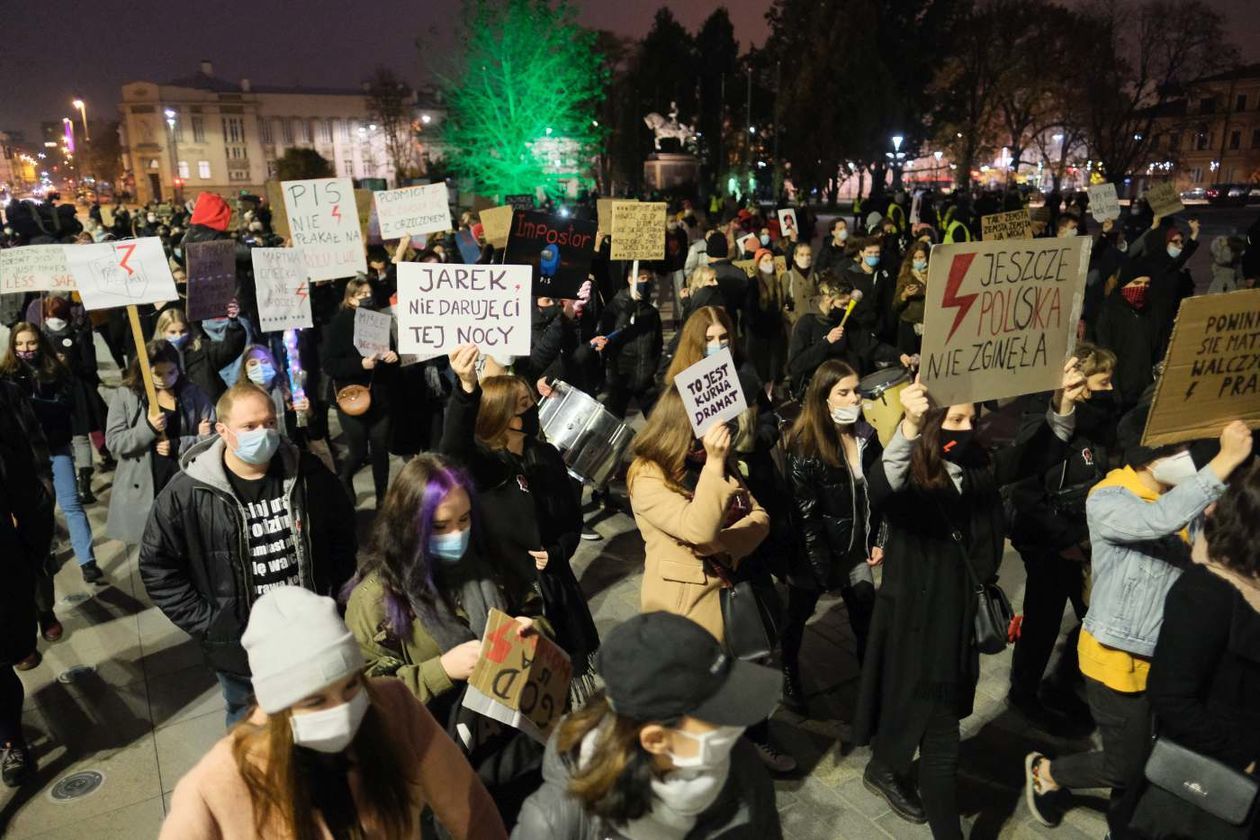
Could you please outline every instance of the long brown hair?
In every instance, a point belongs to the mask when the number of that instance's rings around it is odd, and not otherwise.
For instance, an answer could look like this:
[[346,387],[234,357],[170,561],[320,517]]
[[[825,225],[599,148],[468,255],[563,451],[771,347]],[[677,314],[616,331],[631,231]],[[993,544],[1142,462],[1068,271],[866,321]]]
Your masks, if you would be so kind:
[[913,262],[916,255],[920,252],[924,254],[924,257],[930,259],[930,246],[927,244],[916,240],[908,249],[903,259],[897,279],[897,285],[902,288],[912,280]]
[[[315,805],[296,767],[290,708],[270,715],[264,725],[249,723],[253,709],[231,732],[231,751],[250,795],[257,837],[265,837],[274,832],[273,822],[291,831],[296,840],[317,840],[321,835],[315,817]],[[405,777],[400,741],[387,730],[387,722],[381,718],[376,695],[368,680],[364,679],[361,690],[366,691],[371,705],[352,743],[357,759],[355,765],[362,777],[361,793],[364,801],[358,804],[360,824],[350,835],[357,839],[369,837],[402,838],[416,835],[419,827],[412,825],[413,796],[411,787],[419,781]],[[378,829],[370,834],[361,829],[364,818],[372,819]]]
[[20,333],[31,332],[36,336],[39,355],[34,366],[35,379],[42,383],[50,383],[60,381],[69,375],[69,370],[58,357],[52,344],[38,326],[26,321],[20,321],[10,329],[7,351],[0,361],[0,377],[15,378],[23,371],[23,365],[16,353],[16,342]]
[[481,382],[482,396],[476,421],[475,436],[480,443],[493,450],[504,449],[507,444],[510,422],[517,412],[516,405],[521,392],[533,395],[528,381],[522,377],[513,375],[489,376]]
[[723,307],[705,306],[693,312],[687,319],[682,329],[675,354],[665,375],[664,382],[666,386],[671,386],[676,375],[705,357],[705,349],[708,342],[706,334],[711,325],[720,324],[726,328],[733,356],[736,345],[735,328],[729,315]]
[[[163,362],[171,363],[181,370],[182,379],[182,367],[179,354],[175,347],[166,340],[149,341],[146,345],[150,369]],[[137,353],[131,360],[121,380],[122,385],[141,395],[145,394],[144,381],[140,369],[140,360]]]
[[681,490],[678,484],[683,475],[686,456],[694,442],[694,436],[683,401],[676,388],[671,384],[665,388],[648,417],[645,427],[635,436],[632,448],[634,458],[627,475],[627,489],[632,495],[634,478],[648,465],[655,465],[662,473],[668,486]]
[[857,377],[856,371],[843,361],[833,359],[825,362],[817,369],[810,380],[801,410],[786,437],[787,448],[794,454],[803,457],[818,457],[831,466],[841,466],[843,460],[839,435],[827,405],[829,394],[837,383],[847,377]]

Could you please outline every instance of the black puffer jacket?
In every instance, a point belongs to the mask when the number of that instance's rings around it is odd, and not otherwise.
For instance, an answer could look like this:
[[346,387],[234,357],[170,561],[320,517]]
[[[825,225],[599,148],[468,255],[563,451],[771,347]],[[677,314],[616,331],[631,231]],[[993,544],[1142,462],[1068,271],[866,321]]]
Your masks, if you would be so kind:
[[22,393],[29,400],[48,446],[53,449],[69,445],[74,432],[75,392],[75,382],[68,372],[63,371],[60,377],[50,380],[40,379],[33,370],[19,362],[20,367],[16,375],[8,378]]
[[[142,539],[139,565],[141,577],[150,598],[172,622],[199,642],[212,669],[244,676],[249,674],[248,662],[240,642],[252,604],[244,508],[233,492],[225,471],[223,438],[215,437],[191,448],[180,458],[183,469],[156,498]],[[282,460],[302,586],[334,598],[356,570],[357,541],[352,505],[338,481],[318,459],[283,441],[275,457]]]
[[241,356],[245,347],[247,336],[243,324],[237,319],[228,319],[223,341],[214,341],[202,331],[199,325],[193,327],[193,334],[181,350],[181,368],[185,377],[200,388],[214,403],[228,388],[218,372]]
[[[788,580],[802,588],[832,590],[846,584],[854,550],[869,554],[869,548],[876,545],[881,530],[879,521],[872,513],[864,481],[859,485],[844,459],[840,466],[833,466],[816,455],[804,456],[788,452],[787,468],[792,494],[792,521],[798,542],[788,565]],[[873,428],[863,421],[858,421],[857,436],[863,476],[870,475],[882,455],[882,448]]]
[[614,297],[601,318],[600,333],[611,337],[604,354],[611,374],[626,378],[633,387],[645,387],[651,384],[660,361],[663,344],[663,336],[660,315],[656,308],[646,300],[634,301],[628,289],[622,289]]

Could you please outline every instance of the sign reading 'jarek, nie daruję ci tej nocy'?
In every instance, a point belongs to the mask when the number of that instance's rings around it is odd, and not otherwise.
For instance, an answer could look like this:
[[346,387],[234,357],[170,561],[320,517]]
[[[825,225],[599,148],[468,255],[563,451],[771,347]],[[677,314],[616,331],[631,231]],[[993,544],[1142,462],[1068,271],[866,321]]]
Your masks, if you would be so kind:
[[398,265],[398,302],[394,309],[398,319],[398,344],[400,352],[426,358],[447,354],[460,345],[475,344],[484,352],[501,359],[511,356],[526,356],[530,353],[531,267],[515,265],[475,265],[462,266],[407,262]]
[[936,402],[945,405],[997,399],[1056,388],[1061,380],[1063,364],[1074,348],[1090,248],[1090,240],[1080,237],[1068,239],[1041,239],[943,244],[931,249],[922,349],[922,378]]
[[288,225],[293,246],[302,252],[310,281],[329,280],[352,276],[357,272],[367,272],[366,255],[353,185],[349,178],[326,178],[283,182],[281,186]]

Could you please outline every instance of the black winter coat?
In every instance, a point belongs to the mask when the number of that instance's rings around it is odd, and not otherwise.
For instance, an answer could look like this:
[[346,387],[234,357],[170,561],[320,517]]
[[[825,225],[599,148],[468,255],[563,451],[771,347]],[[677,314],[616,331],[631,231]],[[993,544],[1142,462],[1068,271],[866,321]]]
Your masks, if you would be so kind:
[[1113,351],[1118,358],[1112,381],[1122,407],[1130,407],[1137,404],[1142,393],[1154,380],[1153,368],[1163,357],[1169,338],[1168,322],[1159,310],[1150,306],[1138,311],[1126,301],[1121,292],[1117,290],[1104,301],[1096,327],[1097,340],[1103,346]]
[[710,263],[716,274],[718,287],[722,295],[726,309],[741,335],[743,328],[740,320],[742,310],[746,301],[750,281],[746,272],[741,268],[734,266],[730,260],[724,259]]
[[[725,309],[727,304],[726,300],[718,286],[705,286],[696,290],[683,301],[684,322],[694,312],[701,308],[711,306]],[[733,323],[735,316],[731,315]]]
[[48,447],[54,449],[68,446],[74,433],[76,400],[75,396],[76,386],[73,377],[63,371],[63,375],[58,379],[47,381],[38,378],[32,370],[19,361],[19,369],[16,375],[6,378],[19,389],[30,404]]
[[181,349],[181,367],[185,378],[200,387],[213,403],[228,389],[218,371],[240,357],[245,347],[247,336],[245,328],[238,319],[229,319],[223,340],[216,342],[206,335],[195,333]]
[[610,302],[601,319],[600,334],[607,336],[616,333],[609,341],[604,353],[609,374],[626,379],[634,389],[651,385],[660,361],[663,345],[663,334],[660,316],[656,307],[646,300],[635,301],[630,297],[629,289],[623,288]]
[[816,369],[830,359],[843,360],[862,376],[880,367],[898,363],[900,354],[897,348],[879,341],[871,331],[856,324],[851,317],[845,328],[845,334],[835,343],[828,342],[826,336],[836,325],[825,315],[802,315],[796,323],[789,342],[787,369],[794,393],[802,393]]
[[[245,652],[240,643],[252,604],[249,560],[244,508],[229,485],[223,460],[224,442],[218,436],[197,445],[180,457],[182,470],[156,498],[142,538],[139,563],[140,575],[150,598],[171,621],[199,642],[209,665],[216,670],[248,677],[250,672]],[[334,599],[356,570],[357,539],[353,506],[336,477],[315,457],[283,441],[275,457],[282,460],[302,586]]]

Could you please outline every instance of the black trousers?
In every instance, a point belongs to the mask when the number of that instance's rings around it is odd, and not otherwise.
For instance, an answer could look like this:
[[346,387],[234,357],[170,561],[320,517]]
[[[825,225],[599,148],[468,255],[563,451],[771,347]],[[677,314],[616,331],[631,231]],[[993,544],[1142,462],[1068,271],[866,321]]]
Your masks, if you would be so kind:
[[24,693],[23,685],[13,668],[8,665],[0,665],[0,746],[7,742],[19,746],[25,745],[21,727],[21,716]]
[[378,406],[373,406],[367,413],[357,416],[348,415],[338,409],[338,415],[348,450],[339,470],[339,477],[352,500],[354,500],[353,479],[366,457],[370,456],[377,507],[383,502],[389,482],[389,453],[388,449],[390,425],[388,413]]
[[[1080,563],[1060,557],[1057,552],[1026,550],[1020,552],[1027,572],[1023,605],[1024,615],[1019,637],[1013,649],[1011,676],[1011,693],[1035,697],[1059,636],[1064,609],[1070,601],[1079,623],[1085,614],[1084,587],[1084,571]],[[1057,669],[1061,675],[1075,675],[1079,669],[1075,644],[1067,644]]]
[[[806,624],[812,616],[823,591],[788,585],[788,602],[780,639],[783,664],[785,668],[796,670],[799,666],[799,656]],[[875,602],[875,589],[871,582],[859,581],[853,585],[842,587],[841,594],[856,641],[856,653],[859,664],[863,663]]]
[[607,393],[604,400],[604,407],[618,419],[624,419],[632,398],[636,398],[641,412],[646,418],[658,397],[658,390],[654,381],[650,379],[639,381],[623,376],[613,373],[606,378]]
[[[945,704],[937,704],[928,717],[919,745],[918,783],[920,795],[934,840],[963,840],[957,801],[957,776],[960,742],[959,721],[953,709]],[[882,759],[876,747],[872,760],[883,767],[892,767],[892,764]]]

